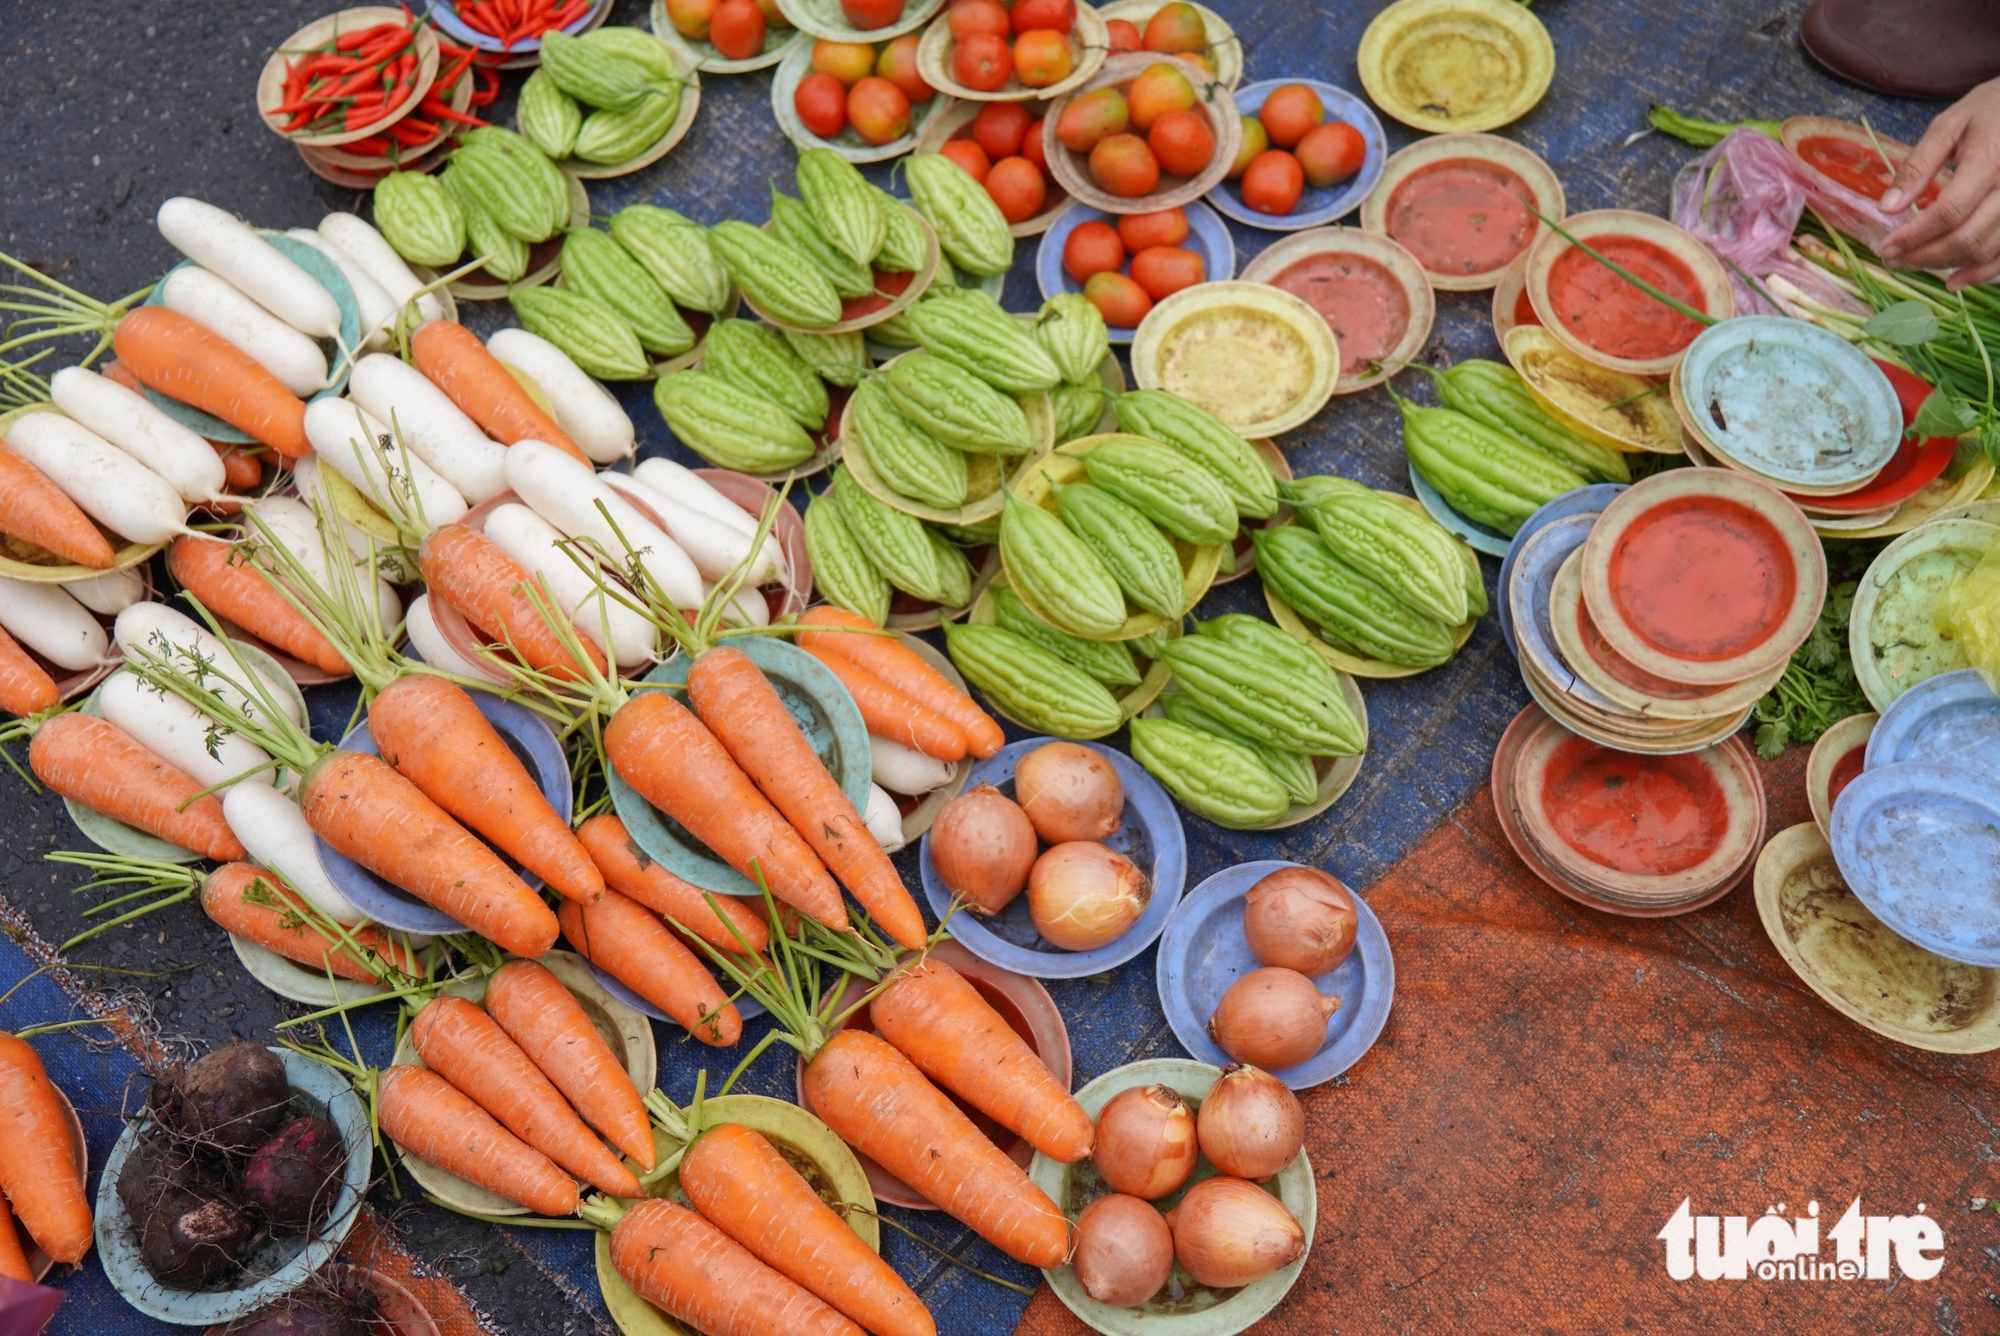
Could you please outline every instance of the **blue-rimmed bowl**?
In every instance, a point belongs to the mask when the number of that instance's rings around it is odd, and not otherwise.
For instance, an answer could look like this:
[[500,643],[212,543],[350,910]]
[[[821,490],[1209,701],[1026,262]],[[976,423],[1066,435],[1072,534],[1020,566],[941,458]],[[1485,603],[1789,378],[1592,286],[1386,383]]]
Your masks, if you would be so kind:
[[1976,670],[1962,668],[1926,679],[1896,699],[1882,715],[1868,738],[1865,764],[1868,769],[1914,761],[1927,761],[1974,770],[1989,775],[2000,774],[2000,701]]
[[2000,778],[1930,760],[1869,767],[1845,788],[1833,806],[1828,839],[1843,878],[1858,899],[1897,935],[1947,959],[1985,967],[2000,967]]
[[1257,229],[1273,231],[1294,231],[1328,224],[1358,208],[1380,178],[1389,153],[1382,125],[1366,102],[1336,85],[1307,77],[1264,80],[1238,88],[1234,94],[1237,110],[1244,116],[1256,117],[1269,94],[1286,85],[1303,84],[1313,89],[1325,107],[1327,122],[1342,121],[1354,127],[1362,136],[1366,146],[1364,161],[1356,176],[1330,187],[1306,187],[1292,213],[1280,217],[1255,211],[1243,202],[1239,180],[1223,180],[1205,198],[1228,217]]
[[[568,824],[572,810],[572,791],[567,760],[553,732],[541,717],[523,706],[487,692],[472,690],[468,694],[514,755],[521,761],[558,815]],[[382,927],[436,935],[468,931],[463,924],[344,856],[316,833],[315,844],[326,874],[360,911]],[[341,741],[341,749],[377,756],[381,755],[364,717]],[[541,890],[543,881],[503,853],[499,854],[532,890]]]
[[[1083,293],[1084,286],[1070,278],[1063,265],[1063,249],[1070,234],[1083,223],[1098,221],[1116,226],[1119,216],[1077,202],[1058,217],[1042,236],[1035,262],[1036,281],[1045,300],[1061,293]],[[1224,222],[1213,210],[1198,200],[1182,206],[1189,224],[1189,235],[1182,245],[1202,257],[1206,282],[1228,280],[1235,274],[1236,257],[1234,243]],[[1109,329],[1110,342],[1129,345],[1136,333],[1136,327]],[[1129,272],[1129,257],[1120,272]]]
[[[1125,800],[1119,830],[1100,843],[1130,859],[1147,876],[1152,896],[1135,925],[1112,943],[1088,952],[1070,952],[1045,941],[1033,926],[1025,890],[996,915],[980,918],[965,910],[950,917],[950,934],[979,958],[1017,973],[1042,978],[1075,978],[1100,973],[1133,958],[1154,941],[1165,928],[1183,889],[1186,872],[1185,834],[1171,799],[1157,781],[1126,754],[1093,742],[1081,742],[1111,764],[1123,785]],[[974,768],[967,780],[968,788],[989,783],[1012,797],[1014,769],[1024,755],[1056,739],[1038,737],[1010,744]],[[920,868],[925,895],[932,912],[943,920],[954,898],[943,884],[931,856],[931,837],[927,832],[920,847]]]
[[127,1302],[147,1315],[169,1323],[196,1326],[225,1322],[249,1314],[306,1284],[335,1254],[356,1220],[371,1177],[373,1155],[372,1132],[368,1103],[339,1072],[287,1049],[272,1048],[284,1066],[292,1094],[290,1116],[321,1116],[339,1129],[347,1154],[341,1190],[326,1221],[310,1240],[300,1235],[269,1239],[248,1256],[233,1288],[195,1291],[171,1288],[154,1279],[141,1262],[139,1230],[119,1198],[116,1185],[123,1167],[148,1122],[128,1125],[108,1157],[100,1180],[94,1225],[97,1254],[108,1279]]
[[1517,554],[1532,535],[1551,522],[1574,515],[1598,513],[1626,488],[1627,484],[1601,483],[1587,485],[1558,496],[1537,509],[1514,535],[1504,556],[1498,581],[1497,613],[1501,630],[1511,652],[1519,653],[1508,600],[1508,591]]
[[[1177,908],[1161,940],[1156,977],[1162,1008],[1181,1045],[1198,1060],[1224,1066],[1234,1061],[1209,1038],[1206,1027],[1224,993],[1238,979],[1262,966],[1250,952],[1243,929],[1244,897],[1266,875],[1301,864],[1264,859],[1227,868],[1203,881]],[[1394,995],[1394,964],[1389,942],[1379,921],[1359,894],[1350,893],[1359,919],[1353,953],[1335,969],[1312,979],[1320,994],[1340,997],[1343,1005],[1329,1018],[1322,1048],[1308,1062],[1272,1073],[1294,1090],[1314,1087],[1346,1071],[1369,1050],[1386,1024]]]
[[1511,545],[1510,537],[1476,522],[1457,512],[1419,471],[1412,459],[1409,463],[1408,471],[1414,494],[1430,516],[1451,533],[1481,553],[1502,557],[1506,556]]
[[[479,51],[504,54],[508,62],[500,68],[513,68],[512,62],[528,56],[538,56],[542,42],[540,37],[523,40],[507,47],[497,39],[466,24],[459,16],[450,0],[441,0],[430,8],[427,18],[456,42],[473,47]],[[611,7],[611,0],[596,0],[583,15],[560,30],[569,36],[577,36],[601,23]]]

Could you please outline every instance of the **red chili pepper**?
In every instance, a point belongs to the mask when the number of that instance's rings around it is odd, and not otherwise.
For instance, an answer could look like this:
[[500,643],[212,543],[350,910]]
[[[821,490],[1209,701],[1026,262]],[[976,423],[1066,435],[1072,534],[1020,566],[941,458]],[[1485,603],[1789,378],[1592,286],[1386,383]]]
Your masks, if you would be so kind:
[[360,156],[375,157],[386,157],[393,146],[393,142],[378,134],[340,146],[343,151],[354,153]]
[[470,98],[470,106],[483,107],[496,101],[500,93],[501,83],[498,71],[487,66],[475,64],[474,72],[481,88]]

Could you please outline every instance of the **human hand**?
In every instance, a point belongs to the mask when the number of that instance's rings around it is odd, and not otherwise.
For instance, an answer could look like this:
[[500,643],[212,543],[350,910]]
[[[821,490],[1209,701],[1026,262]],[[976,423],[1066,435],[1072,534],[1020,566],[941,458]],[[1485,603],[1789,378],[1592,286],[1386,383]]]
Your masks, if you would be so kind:
[[1982,84],[1937,117],[1895,175],[1879,204],[1884,212],[1893,215],[1908,207],[1948,162],[1954,173],[1932,203],[1896,228],[1879,247],[1880,258],[1896,267],[1956,270],[1947,281],[1953,290],[2000,276],[2000,79]]

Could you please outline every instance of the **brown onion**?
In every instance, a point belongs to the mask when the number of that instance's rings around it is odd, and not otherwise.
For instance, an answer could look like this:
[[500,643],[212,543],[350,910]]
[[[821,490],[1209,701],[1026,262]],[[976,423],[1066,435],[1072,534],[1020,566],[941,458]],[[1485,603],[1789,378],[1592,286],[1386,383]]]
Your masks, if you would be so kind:
[[929,833],[930,855],[945,888],[955,895],[963,896],[975,913],[991,915],[1000,911],[1022,891],[1035,864],[1037,845],[1034,829],[1020,806],[990,784],[982,784],[953,798],[940,811]]
[[1147,877],[1126,857],[1092,841],[1061,843],[1047,850],[1035,861],[1028,882],[1028,901],[1032,921],[1043,938],[1063,950],[1088,951],[1106,945],[1126,933],[1145,911],[1152,891]]
[[1196,1115],[1200,1149],[1223,1174],[1260,1181],[1267,1180],[1292,1161],[1303,1145],[1305,1126],[1302,1105],[1286,1084],[1255,1066],[1229,1065],[1204,1098]]
[[1093,1300],[1116,1307],[1136,1307],[1156,1295],[1171,1275],[1176,1250],[1172,1232],[1160,1210],[1133,1196],[1115,1193],[1095,1199],[1081,1211],[1075,1223],[1075,1239],[1071,1263],[1078,1279]]
[[1292,969],[1268,967],[1249,972],[1230,987],[1218,1004],[1207,1028],[1212,1039],[1234,1060],[1271,1071],[1291,1068],[1310,1059],[1324,1044],[1327,1018],[1339,1008],[1340,998],[1320,994],[1310,978]]
[[1252,956],[1264,965],[1288,968],[1307,975],[1319,975],[1337,967],[1353,951],[1359,918],[1351,895],[1345,884],[1321,870],[1290,866],[1268,875],[1252,886],[1245,896],[1244,931]]
[[1167,1085],[1128,1088],[1112,1098],[1099,1113],[1092,1159],[1099,1174],[1115,1191],[1150,1201],[1180,1188],[1194,1168],[1199,1154],[1195,1118],[1179,1094]]
[[1219,1176],[1195,1184],[1166,1218],[1174,1235],[1176,1258],[1196,1282],[1218,1289],[1245,1286],[1300,1258],[1307,1247],[1302,1226],[1278,1198],[1262,1188],[1238,1178]]
[[1122,784],[1110,763],[1098,752],[1074,742],[1051,742],[1023,755],[1015,769],[1015,797],[1041,838],[1051,844],[1107,838],[1120,828],[1124,798]]

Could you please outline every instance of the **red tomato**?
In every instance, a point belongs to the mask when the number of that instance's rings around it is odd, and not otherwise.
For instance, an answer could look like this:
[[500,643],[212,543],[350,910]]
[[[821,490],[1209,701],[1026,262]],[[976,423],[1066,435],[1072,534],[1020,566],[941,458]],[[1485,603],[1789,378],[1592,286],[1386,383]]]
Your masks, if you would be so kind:
[[1011,36],[1012,30],[1008,12],[995,0],[959,0],[948,13],[948,29],[955,43],[962,43],[975,34],[982,34],[1003,38]]
[[1064,270],[1073,281],[1084,284],[1094,275],[1104,272],[1116,273],[1123,264],[1125,252],[1117,231],[1108,222],[1090,221],[1078,225],[1065,240],[1063,251]]
[[1034,30],[1046,29],[1068,34],[1074,26],[1075,7],[1074,0],[1015,0],[1011,12],[1012,31],[1018,36]]
[[955,139],[944,144],[939,151],[976,180],[984,182],[990,168],[990,162],[985,152],[975,141],[968,139]]
[[1300,140],[1295,150],[1306,181],[1315,188],[1326,188],[1351,179],[1361,171],[1368,147],[1360,132],[1346,122],[1334,121],[1315,127]]
[[1149,129],[1158,117],[1170,111],[1191,109],[1197,100],[1193,85],[1178,62],[1162,60],[1148,67],[1135,78],[1127,95],[1132,127],[1143,131]]
[[1013,55],[1006,41],[1000,37],[984,33],[975,33],[955,44],[951,60],[952,77],[962,85],[973,90],[989,92],[996,91],[1005,86],[1013,74]]
[[1297,145],[1310,130],[1325,120],[1325,109],[1317,93],[1308,85],[1292,83],[1274,90],[1268,95],[1258,114],[1268,133],[1270,141],[1275,147],[1289,149]]
[[1129,329],[1137,326],[1152,308],[1153,302],[1142,287],[1131,278],[1114,270],[1094,274],[1085,284],[1084,296],[1096,306],[1108,325],[1115,329]]
[[1147,142],[1163,171],[1188,178],[1197,175],[1209,166],[1215,154],[1215,136],[1206,117],[1194,110],[1169,111],[1156,119],[1148,133]]
[[875,145],[887,144],[908,133],[910,125],[910,101],[901,89],[886,79],[871,75],[859,81],[849,92],[847,110],[849,121],[864,140]]
[[1028,110],[1019,103],[1009,102],[984,103],[972,121],[971,136],[993,161],[1020,153],[1027,129],[1033,122]]
[[1141,250],[1134,254],[1130,267],[1131,278],[1155,301],[1162,300],[1173,293],[1205,281],[1205,264],[1201,256],[1192,250],[1176,246],[1159,246]]
[[1106,27],[1109,35],[1108,50],[1109,54],[1142,50],[1142,38],[1138,27],[1128,20],[1115,18],[1106,21]]
[[1178,247],[1184,243],[1189,234],[1189,225],[1183,208],[1174,208],[1160,211],[1122,216],[1117,222],[1117,231],[1124,246],[1133,253],[1152,247]]
[[821,138],[831,138],[839,134],[847,124],[847,92],[836,78],[824,72],[814,72],[801,81],[794,93],[795,110],[808,131]]
[[1013,57],[1017,75],[1024,85],[1035,88],[1048,87],[1068,77],[1073,68],[1073,56],[1068,37],[1052,29],[1034,29],[1015,39]]
[[1303,173],[1297,158],[1283,149],[1269,149],[1254,158],[1243,174],[1240,187],[1244,203],[1253,210],[1275,216],[1288,215],[1294,210],[1302,193],[1304,182]]
[[1046,177],[1049,173],[1044,139],[1045,129],[1043,120],[1038,119],[1031,122],[1023,137],[1020,154],[1039,169]]
[[852,27],[866,31],[870,31],[891,25],[902,17],[904,10],[904,0],[841,0],[841,9],[848,22]]
[[818,40],[814,46],[811,63],[814,70],[826,73],[837,79],[844,87],[850,89],[874,70],[875,54],[873,48],[865,43],[847,43]]
[[763,48],[767,29],[764,17],[753,0],[723,0],[712,17],[709,40],[719,53],[729,60],[742,60],[756,56]]
[[1124,97],[1116,88],[1106,87],[1077,97],[1069,102],[1058,119],[1056,130],[1058,141],[1072,151],[1088,154],[1103,137],[1123,132],[1129,124],[1129,107]]
[[1184,0],[1174,0],[1157,10],[1149,19],[1143,33],[1143,47],[1149,51],[1171,54],[1198,53],[1204,50],[1208,43],[1205,25],[1198,12]]
[[897,85],[913,104],[931,99],[935,91],[924,79],[918,70],[916,56],[919,40],[915,34],[908,34],[891,41],[883,48],[876,62],[875,73]]
[[986,189],[1009,223],[1020,223],[1032,218],[1041,211],[1047,192],[1047,185],[1042,172],[1024,157],[1018,155],[1005,158],[994,164],[985,178]]
[[1136,135],[1128,133],[1110,136],[1100,141],[1089,155],[1089,168],[1096,182],[1109,193],[1125,198],[1137,198],[1151,193],[1158,185],[1160,174],[1159,162],[1145,141]]
[[667,0],[666,9],[671,22],[681,35],[692,40],[703,41],[707,40],[714,13],[720,0]]

